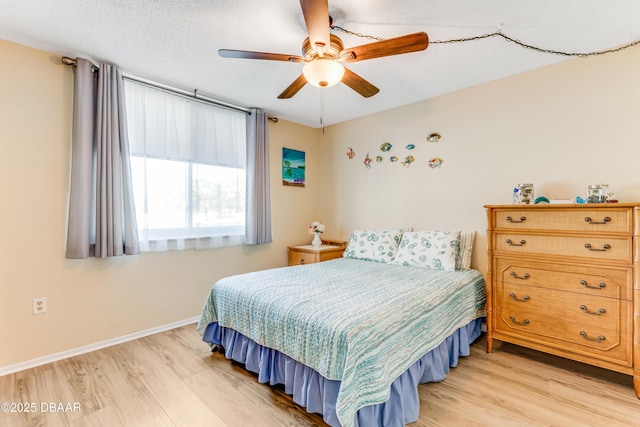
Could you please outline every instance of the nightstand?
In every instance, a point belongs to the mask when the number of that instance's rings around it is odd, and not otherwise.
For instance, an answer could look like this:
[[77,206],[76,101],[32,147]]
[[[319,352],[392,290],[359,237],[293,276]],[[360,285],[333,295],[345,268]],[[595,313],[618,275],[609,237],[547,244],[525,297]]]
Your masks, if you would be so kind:
[[347,242],[334,240],[322,239],[322,246],[316,247],[312,245],[306,245],[292,246],[288,247],[289,252],[288,257],[288,265],[291,266],[316,263],[342,257],[343,253],[346,248]]

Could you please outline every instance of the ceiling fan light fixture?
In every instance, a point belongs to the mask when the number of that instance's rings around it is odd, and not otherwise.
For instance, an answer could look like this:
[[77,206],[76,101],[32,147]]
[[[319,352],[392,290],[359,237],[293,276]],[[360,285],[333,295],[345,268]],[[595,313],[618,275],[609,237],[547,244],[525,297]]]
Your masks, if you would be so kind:
[[318,58],[310,62],[306,63],[303,69],[303,74],[307,81],[309,83],[317,87],[330,87],[335,85],[340,82],[345,72],[344,68],[341,64],[330,59],[322,58]]

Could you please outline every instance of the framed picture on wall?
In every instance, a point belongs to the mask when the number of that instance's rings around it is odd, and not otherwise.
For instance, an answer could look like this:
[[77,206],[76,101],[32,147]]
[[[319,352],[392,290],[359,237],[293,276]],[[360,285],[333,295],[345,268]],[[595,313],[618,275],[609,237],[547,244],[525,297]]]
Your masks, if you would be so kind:
[[282,179],[283,185],[299,187],[305,187],[305,152],[287,148],[283,148],[282,155]]

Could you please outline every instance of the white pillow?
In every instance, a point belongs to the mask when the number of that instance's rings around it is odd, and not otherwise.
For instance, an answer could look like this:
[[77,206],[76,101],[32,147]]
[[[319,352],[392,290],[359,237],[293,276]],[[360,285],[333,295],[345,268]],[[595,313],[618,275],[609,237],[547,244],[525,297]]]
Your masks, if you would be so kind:
[[475,231],[460,231],[460,235],[458,248],[456,252],[456,270],[467,270],[471,268],[471,260],[473,248],[475,237]]
[[417,266],[437,270],[455,270],[456,264],[456,254],[459,243],[460,231],[433,231],[424,231],[408,232],[404,233],[395,257],[391,263],[395,264],[411,266]]
[[349,258],[388,263],[393,260],[402,236],[402,230],[397,229],[393,230],[380,230],[376,231],[370,230],[356,230],[352,233],[347,247],[343,255],[345,258]]

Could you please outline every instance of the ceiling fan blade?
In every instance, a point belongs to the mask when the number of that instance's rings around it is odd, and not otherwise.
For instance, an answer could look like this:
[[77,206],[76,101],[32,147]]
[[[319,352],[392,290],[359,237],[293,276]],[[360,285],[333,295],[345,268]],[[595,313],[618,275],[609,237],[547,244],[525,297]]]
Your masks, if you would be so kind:
[[285,89],[278,97],[278,99],[287,99],[293,97],[307,82],[306,78],[301,74],[298,78]]
[[300,0],[300,3],[304,17],[311,45],[317,50],[320,55],[330,47],[330,27],[328,5],[328,0]]
[[305,62],[304,58],[296,55],[292,55],[247,51],[237,50],[221,49],[217,51],[221,57],[230,58],[249,59],[270,60],[290,62]]
[[343,77],[342,82],[361,95],[366,98],[368,98],[378,93],[379,89],[375,86],[352,71],[345,67],[345,72]]
[[345,49],[341,52],[340,56],[344,62],[353,62],[412,52],[425,50],[429,44],[428,35],[424,32],[411,34]]

